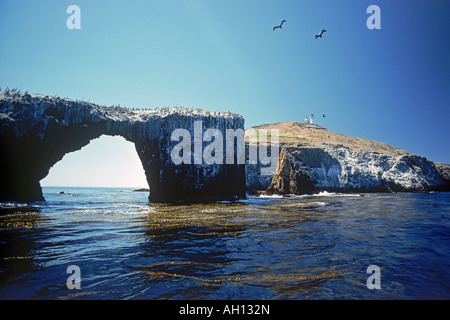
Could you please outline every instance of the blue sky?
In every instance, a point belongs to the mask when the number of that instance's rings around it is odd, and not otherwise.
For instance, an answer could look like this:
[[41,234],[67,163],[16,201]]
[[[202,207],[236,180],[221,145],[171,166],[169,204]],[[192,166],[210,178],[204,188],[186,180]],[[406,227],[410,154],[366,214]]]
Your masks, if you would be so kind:
[[[450,150],[448,146],[450,106],[450,18],[450,0],[408,0],[384,1],[344,0],[340,1],[310,0],[194,0],[64,1],[0,0],[0,87],[85,100],[100,104],[152,108],[168,106],[180,106],[237,112],[245,117],[247,127],[271,122],[302,121],[307,114],[316,113],[317,123],[335,132],[384,142],[437,162],[450,163]],[[96,163],[103,161],[101,157],[120,148],[130,153],[130,159],[121,158],[120,164],[125,166],[137,158],[131,145],[124,141],[101,138],[91,147],[69,155],[57,165],[66,176],[57,178],[52,171],[45,184],[67,183],[74,184],[71,166],[94,169],[84,181],[89,184],[89,177],[94,177]],[[70,30],[66,27],[67,7],[74,4],[81,8],[81,30]],[[370,30],[366,27],[367,7],[374,4],[381,8],[381,30]],[[117,179],[126,179],[121,170],[111,164],[109,172],[116,172]],[[271,31],[283,19],[287,20],[282,30]],[[322,39],[313,38],[323,28],[328,30]],[[320,118],[321,113],[326,113],[328,118]]]

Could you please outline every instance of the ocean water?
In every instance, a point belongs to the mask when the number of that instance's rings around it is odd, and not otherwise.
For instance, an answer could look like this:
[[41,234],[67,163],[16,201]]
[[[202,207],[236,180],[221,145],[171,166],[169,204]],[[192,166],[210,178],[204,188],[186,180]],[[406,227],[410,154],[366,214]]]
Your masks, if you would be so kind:
[[[338,194],[324,193],[312,196],[274,197],[253,197],[234,203],[227,202],[199,205],[148,204],[147,193],[124,188],[88,188],[46,187],[42,190],[47,201],[28,204],[0,203],[0,299],[9,299],[450,299],[450,193]],[[378,265],[380,289],[369,289],[367,267]],[[67,268],[72,265],[79,267],[80,289],[68,289],[68,278],[74,276]]]

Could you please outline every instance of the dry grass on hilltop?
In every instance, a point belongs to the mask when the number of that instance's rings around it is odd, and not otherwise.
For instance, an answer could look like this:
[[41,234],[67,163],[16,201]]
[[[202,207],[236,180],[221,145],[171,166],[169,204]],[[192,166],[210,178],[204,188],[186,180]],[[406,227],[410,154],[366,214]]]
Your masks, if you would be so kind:
[[[287,147],[324,147],[328,145],[334,146],[340,148],[345,148],[355,152],[376,152],[389,155],[405,155],[409,154],[408,152],[381,142],[353,137],[333,132],[318,125],[301,123],[290,121],[292,122],[283,122],[261,125],[250,128],[251,129],[268,129],[268,136],[270,136],[270,129],[278,129],[280,144]],[[246,138],[249,138],[249,128],[246,131]]]

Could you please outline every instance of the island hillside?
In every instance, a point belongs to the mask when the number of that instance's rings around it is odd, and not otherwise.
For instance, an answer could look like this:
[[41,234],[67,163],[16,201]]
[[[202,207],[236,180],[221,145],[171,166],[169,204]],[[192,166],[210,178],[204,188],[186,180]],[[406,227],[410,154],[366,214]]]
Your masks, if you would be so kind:
[[281,122],[256,126],[246,130],[246,138],[247,148],[253,136],[264,133],[261,129],[267,130],[267,139],[270,144],[271,136],[271,129],[278,129],[279,134],[280,154],[276,172],[272,175],[261,175],[261,164],[247,164],[246,171],[247,190],[251,193],[266,192],[270,194],[303,194],[323,191],[336,192],[399,192],[436,191],[449,190],[448,175],[448,166],[436,164],[424,157],[419,156],[381,142],[349,136],[333,132],[319,125],[294,122]]

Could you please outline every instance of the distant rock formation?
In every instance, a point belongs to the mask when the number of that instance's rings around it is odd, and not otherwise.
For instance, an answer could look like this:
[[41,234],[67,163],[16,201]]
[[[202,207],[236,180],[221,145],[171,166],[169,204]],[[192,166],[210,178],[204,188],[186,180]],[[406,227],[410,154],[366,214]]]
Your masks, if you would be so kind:
[[0,201],[14,201],[27,202],[44,200],[39,181],[47,176],[49,169],[67,153],[79,150],[93,139],[104,135],[119,135],[134,144],[143,167],[150,190],[149,201],[160,202],[233,200],[245,197],[245,165],[231,164],[174,164],[171,158],[171,151],[178,141],[171,141],[171,134],[176,129],[182,128],[188,130],[193,137],[194,121],[202,121],[203,129],[213,128],[221,130],[244,128],[244,120],[242,116],[228,112],[210,112],[180,108],[171,108],[134,110],[126,108],[101,106],[86,102],[12,91],[0,91],[0,145],[2,153],[0,160]]
[[311,194],[314,190],[314,185],[309,176],[300,167],[295,160],[293,156],[284,149],[283,148],[280,155],[277,170],[269,186],[265,192],[270,195],[275,194],[283,195],[296,194],[296,195],[303,194]]
[[435,165],[437,169],[441,175],[444,181],[444,190],[449,190],[450,192],[450,164],[445,164],[435,163]]
[[277,174],[270,176],[261,176],[256,165],[247,165],[247,188],[249,192],[264,191],[270,193],[285,194],[289,192],[293,194],[309,193],[311,180],[315,192],[325,191],[344,192],[388,192],[445,190],[446,186],[443,176],[436,168],[435,164],[426,158],[411,154],[404,151],[379,142],[337,134],[317,125],[288,122],[258,126],[257,129],[280,129],[280,146],[283,156],[280,155]]

